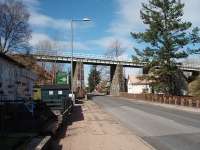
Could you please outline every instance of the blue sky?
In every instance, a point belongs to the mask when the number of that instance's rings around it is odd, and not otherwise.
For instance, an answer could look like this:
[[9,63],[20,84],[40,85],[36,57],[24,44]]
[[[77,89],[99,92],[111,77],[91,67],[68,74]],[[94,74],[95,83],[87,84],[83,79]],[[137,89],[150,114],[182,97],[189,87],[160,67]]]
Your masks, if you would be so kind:
[[[92,19],[92,22],[76,22],[74,26],[75,26],[75,50],[82,53],[86,53],[103,54],[106,50],[106,43],[97,40],[105,40],[100,38],[109,37],[109,33],[110,23],[109,23],[112,19],[116,17],[117,7],[117,1],[113,0],[108,1],[106,0],[83,0],[85,1],[77,0],[59,0],[59,3],[55,1],[51,0],[42,0],[44,1],[39,1],[33,5],[32,4],[31,11],[32,15],[30,19],[30,22],[33,28],[33,38],[31,42],[33,45],[37,44],[38,40],[48,39],[55,40],[59,40],[63,44],[69,43],[71,38],[70,34],[70,19],[81,19],[85,17],[88,17]],[[69,45],[64,50],[70,50]]]
[[[130,32],[137,32],[144,31],[145,27],[142,23],[140,16],[141,2],[147,2],[147,0],[21,0],[26,3],[29,9],[30,13],[30,20],[29,22],[33,30],[32,37],[30,44],[34,47],[41,41],[48,40],[52,42],[56,42],[60,54],[71,51],[70,44],[70,19],[81,19],[85,17],[88,17],[92,19],[92,22],[88,23],[82,22],[75,24],[75,51],[78,53],[102,55],[111,47],[113,41],[117,40],[121,43],[121,47],[126,51],[120,58],[128,60],[134,52],[132,47],[143,47],[131,38]],[[181,0],[186,3],[184,18],[185,19],[192,22],[194,26],[200,26],[199,12],[200,2],[199,0]],[[130,74],[141,71],[129,70],[125,72],[127,72]],[[86,67],[85,72],[85,77],[87,78],[89,67]]]
[[[114,3],[115,2],[111,1],[106,2],[105,0],[92,0],[94,1],[88,0],[81,1],[79,0],[59,0],[59,2],[58,2],[54,0],[44,0],[39,3],[39,8],[38,13],[40,13],[46,16],[50,17],[56,22],[57,20],[64,29],[65,27],[63,26],[69,27],[69,23],[68,21],[72,19],[81,19],[85,17],[90,17],[93,21],[90,23],[76,23],[77,29],[75,30],[76,36],[75,36],[77,40],[85,41],[90,40],[94,38],[98,38],[100,36],[104,36],[103,32],[108,28],[108,23],[114,16],[114,14],[109,10],[114,10],[113,5],[114,7]],[[61,29],[56,28],[58,27],[52,28],[50,26],[46,33],[47,34],[53,37],[57,38],[56,35],[58,35],[61,40],[65,40],[65,38],[69,39],[70,37],[70,32],[66,31],[65,33],[61,32]],[[65,34],[67,35],[62,35]]]
[[[39,41],[47,40],[55,42],[59,45],[58,48],[60,53],[66,52],[70,52],[70,19],[81,19],[85,17],[88,17],[92,19],[92,22],[88,23],[84,22],[80,22],[75,24],[75,51],[79,53],[92,54],[96,54],[103,55],[112,45],[113,41],[117,40],[121,43],[121,47],[127,51],[123,54],[122,58],[126,59],[130,58],[133,53],[133,47],[140,47],[142,46],[135,42],[130,35],[130,32],[135,32],[144,31],[145,28],[141,21],[139,12],[141,8],[141,3],[148,0],[56,0],[21,0],[26,3],[29,9],[31,15],[29,21],[33,31],[32,38],[30,42],[33,47],[37,45]],[[184,19],[192,22],[194,26],[200,26],[200,20],[198,16],[200,1],[198,0],[182,0],[186,5],[184,12],[185,12]]]
[[[81,19],[85,17],[88,17],[92,19],[92,22],[88,23],[83,22],[75,24],[75,48],[74,48],[77,53],[89,54],[102,55],[112,46],[113,41],[117,40],[121,43],[121,47],[126,51],[121,57],[121,59],[129,59],[134,52],[132,47],[143,47],[131,38],[130,32],[137,32],[144,31],[145,27],[142,23],[140,16],[141,2],[146,2],[149,0],[21,0],[27,5],[30,12],[30,18],[29,22],[33,31],[32,38],[29,43],[34,47],[41,41],[47,40],[53,43],[57,43],[57,49],[60,55],[67,52],[71,52],[70,43],[70,19]],[[193,26],[197,26],[200,27],[199,11],[200,5],[200,0],[182,0],[186,5],[184,9],[184,19],[193,23]],[[128,73],[139,72],[141,71],[133,71],[129,70]],[[87,66],[86,75],[90,69]],[[1,2],[6,0],[0,0]]]
[[[64,52],[70,52],[70,19],[81,19],[85,17],[88,17],[92,19],[92,22],[88,23],[84,22],[80,22],[75,24],[75,51],[80,53],[91,54],[98,54],[103,55],[112,45],[113,41],[117,40],[121,43],[121,47],[127,51],[123,54],[122,58],[127,59],[131,57],[134,52],[132,47],[141,47],[142,45],[133,40],[131,36],[130,37],[130,32],[135,32],[144,31],[145,27],[142,22],[140,18],[140,11],[142,2],[146,2],[149,0],[18,0],[24,2],[28,7],[30,14],[30,18],[29,22],[33,31],[32,38],[29,43],[34,47],[41,41],[48,40],[52,42],[56,42],[60,55]],[[200,2],[199,0],[180,0],[186,4],[184,11],[184,19],[193,23],[193,26],[200,26],[199,12]],[[1,1],[7,1],[5,0],[0,0]]]
[[[75,51],[81,53],[94,54],[103,55],[111,46],[114,41],[117,40],[121,43],[121,47],[127,51],[122,57],[126,58],[128,57],[130,58],[133,52],[132,48],[133,46],[133,41],[130,35],[130,31],[138,31],[142,30],[141,26],[136,23],[139,17],[139,9],[136,11],[131,11],[140,5],[139,0],[135,5],[135,2],[126,0],[83,0],[59,0],[59,2],[52,0],[23,0],[29,7],[31,15],[30,19],[30,23],[32,27],[33,32],[31,42],[30,40],[31,45],[35,47],[39,41],[47,40],[52,41],[57,41],[60,46],[60,51],[70,51],[70,19],[81,19],[85,17],[89,17],[93,21],[88,23],[82,22],[75,23],[75,43]],[[133,7],[130,7],[130,2]],[[127,18],[132,15],[133,17]],[[125,12],[127,8],[128,12]],[[138,17],[135,17],[137,13]]]

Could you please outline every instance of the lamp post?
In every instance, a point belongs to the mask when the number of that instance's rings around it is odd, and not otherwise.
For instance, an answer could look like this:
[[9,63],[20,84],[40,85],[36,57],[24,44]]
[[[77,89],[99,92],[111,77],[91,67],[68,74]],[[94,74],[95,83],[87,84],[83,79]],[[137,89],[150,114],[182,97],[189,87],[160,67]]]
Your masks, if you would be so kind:
[[75,96],[73,90],[73,58],[74,44],[74,27],[73,26],[74,22],[88,22],[92,20],[88,18],[84,18],[82,19],[72,19],[70,23],[71,23],[71,96],[72,100],[74,103],[75,105]]

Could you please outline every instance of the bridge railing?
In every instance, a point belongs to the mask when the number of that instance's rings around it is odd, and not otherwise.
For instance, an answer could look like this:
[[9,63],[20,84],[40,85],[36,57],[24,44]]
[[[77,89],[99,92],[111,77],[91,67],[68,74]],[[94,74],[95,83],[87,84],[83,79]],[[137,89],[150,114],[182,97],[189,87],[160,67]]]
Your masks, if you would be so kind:
[[[73,57],[78,58],[86,58],[91,59],[106,60],[117,61],[121,61],[132,62],[131,59],[128,60],[121,57],[115,57],[107,55],[102,55],[92,54],[78,53],[74,53],[73,52]],[[41,51],[41,53],[35,54],[33,55],[43,56],[58,57],[71,57],[71,55],[72,57],[71,52],[66,52],[62,53],[62,56],[59,53],[59,55],[55,53],[48,52],[48,55],[44,53],[43,55]]]
[[187,71],[200,71],[200,65],[198,64],[187,64],[184,63],[176,65],[181,69]]
[[[124,63],[128,63],[139,64],[140,66],[145,65],[145,63],[141,63],[133,62],[130,58],[128,61],[126,57],[126,59],[121,57],[115,57],[103,55],[89,54],[77,53],[73,53],[73,57],[75,58],[82,59],[90,59],[101,60],[112,61],[116,61]],[[186,63],[182,62],[184,63],[178,63],[177,66],[182,69],[185,70],[196,70],[200,71],[200,64],[196,63],[197,64],[190,64]],[[59,61],[59,59],[63,59],[67,57],[71,57],[71,52],[66,52],[61,56],[59,56],[54,53],[53,54],[45,55],[37,55],[37,54],[34,56],[44,57],[51,58],[49,59],[56,57]]]
[[[121,57],[115,57],[107,55],[103,55],[91,54],[75,53],[73,55],[74,57],[83,58],[98,59],[102,60],[106,60],[121,61],[132,62],[131,59],[128,60]],[[65,56],[70,57],[71,57],[71,53],[65,53]]]

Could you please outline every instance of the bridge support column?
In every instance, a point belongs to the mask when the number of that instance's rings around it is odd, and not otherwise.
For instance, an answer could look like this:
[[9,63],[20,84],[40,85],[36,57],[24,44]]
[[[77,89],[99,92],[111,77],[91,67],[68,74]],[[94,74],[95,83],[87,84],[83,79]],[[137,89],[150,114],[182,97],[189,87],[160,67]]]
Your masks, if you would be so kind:
[[110,72],[110,77],[111,83],[110,90],[110,94],[115,96],[119,96],[120,92],[124,92],[125,90],[124,82],[123,71],[123,66],[119,64],[117,65],[111,65]]
[[74,62],[73,65],[73,91],[76,92],[77,92],[77,88],[79,91],[79,89],[83,89],[84,87],[84,66],[82,62]]
[[184,74],[187,79],[188,83],[190,83],[194,81],[200,74],[200,72],[196,71],[191,71],[190,75],[186,74]]
[[148,68],[143,67],[142,69],[142,73],[143,75],[148,74],[149,70]]

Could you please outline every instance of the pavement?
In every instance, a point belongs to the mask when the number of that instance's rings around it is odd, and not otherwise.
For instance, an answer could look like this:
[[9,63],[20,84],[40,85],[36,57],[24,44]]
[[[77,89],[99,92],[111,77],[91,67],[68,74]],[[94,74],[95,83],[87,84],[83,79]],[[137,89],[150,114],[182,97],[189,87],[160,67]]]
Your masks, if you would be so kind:
[[68,127],[62,130],[62,135],[57,142],[57,148],[54,147],[53,149],[74,150],[149,150],[154,148],[137,136],[131,131],[122,125],[118,120],[108,113],[101,109],[99,105],[96,104],[92,101],[87,101],[82,104],[76,107],[73,113],[71,122]]
[[116,97],[111,97],[99,96],[92,99],[102,109],[114,117],[119,120],[122,125],[127,128],[133,133],[141,138],[156,149],[161,150],[200,150],[200,115],[199,110],[192,111],[185,108],[183,110],[181,107],[163,106],[162,104],[156,105],[158,104],[152,104],[141,101],[131,101],[124,98]]

